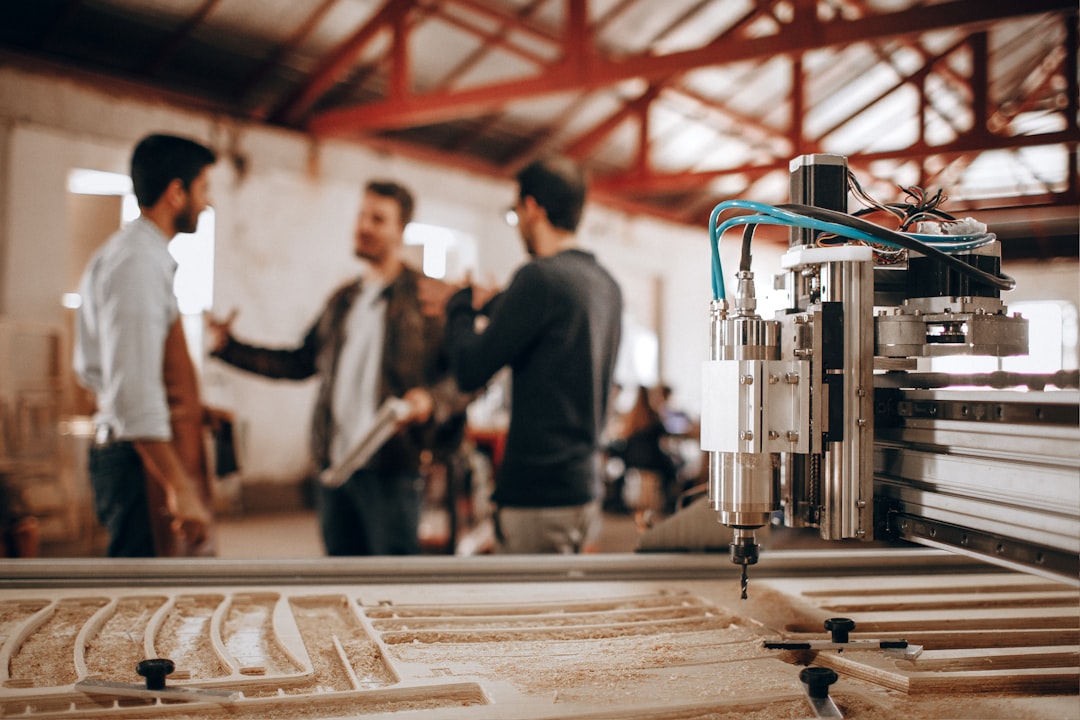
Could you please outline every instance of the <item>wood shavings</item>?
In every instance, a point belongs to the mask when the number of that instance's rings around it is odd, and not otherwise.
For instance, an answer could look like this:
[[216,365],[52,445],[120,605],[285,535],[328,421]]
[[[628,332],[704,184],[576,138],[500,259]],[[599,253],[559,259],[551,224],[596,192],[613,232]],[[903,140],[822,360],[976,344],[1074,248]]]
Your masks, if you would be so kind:
[[223,595],[187,595],[179,597],[170,610],[155,639],[157,657],[172,659],[176,666],[173,678],[182,677],[177,674],[187,672],[187,677],[194,679],[204,679],[221,677],[228,674],[228,669],[223,666],[212,645],[210,624],[215,610],[224,600]]
[[112,681],[137,683],[142,681],[135,671],[137,663],[145,658],[144,639],[148,623],[154,612],[166,602],[165,596],[123,598],[118,601],[112,614],[88,643],[84,650],[86,667],[89,675]]
[[58,658],[74,658],[75,639],[80,629],[96,611],[108,602],[102,598],[63,600],[57,603],[51,617],[21,645],[10,661],[9,674],[10,679],[20,683],[22,687],[46,687],[73,683],[77,679],[72,661],[58,663]]

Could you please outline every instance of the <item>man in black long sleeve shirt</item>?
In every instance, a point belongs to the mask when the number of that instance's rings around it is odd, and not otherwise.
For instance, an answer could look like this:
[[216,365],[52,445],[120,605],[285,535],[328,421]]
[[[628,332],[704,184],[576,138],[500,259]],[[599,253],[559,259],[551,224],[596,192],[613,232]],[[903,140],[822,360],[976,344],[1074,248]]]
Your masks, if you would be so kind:
[[[519,269],[508,287],[483,308],[475,308],[472,288],[462,289],[447,302],[446,343],[453,371],[463,392],[481,388],[501,367],[510,366],[512,374],[511,417],[506,446],[494,493],[500,552],[581,552],[599,534],[601,485],[597,450],[608,404],[620,334],[622,302],[620,287],[592,254],[577,246],[575,234],[585,199],[585,180],[579,168],[560,159],[534,162],[518,174],[519,196],[515,206],[520,234],[533,260]],[[481,333],[475,331],[477,314],[486,314],[489,323]]]

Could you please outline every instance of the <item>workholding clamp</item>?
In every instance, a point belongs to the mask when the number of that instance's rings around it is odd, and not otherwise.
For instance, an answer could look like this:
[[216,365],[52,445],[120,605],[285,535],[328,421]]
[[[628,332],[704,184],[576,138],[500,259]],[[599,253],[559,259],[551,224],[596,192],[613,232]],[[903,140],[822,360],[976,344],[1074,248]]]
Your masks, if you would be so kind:
[[75,689],[88,694],[95,695],[138,697],[152,699],[163,699],[224,704],[235,702],[240,696],[239,692],[196,687],[187,687],[167,686],[165,681],[167,676],[175,670],[175,665],[172,660],[164,658],[153,658],[140,661],[136,666],[136,673],[145,678],[145,684],[108,681],[92,678],[86,678],[75,683]]
[[784,642],[764,641],[764,649],[793,650],[808,650],[812,651],[833,650],[842,653],[845,649],[858,650],[883,650],[886,654],[908,660],[915,660],[922,652],[922,646],[909,644],[905,639],[849,639],[849,634],[855,627],[855,622],[848,618],[831,618],[824,621],[824,627],[830,634],[830,641],[817,640]]

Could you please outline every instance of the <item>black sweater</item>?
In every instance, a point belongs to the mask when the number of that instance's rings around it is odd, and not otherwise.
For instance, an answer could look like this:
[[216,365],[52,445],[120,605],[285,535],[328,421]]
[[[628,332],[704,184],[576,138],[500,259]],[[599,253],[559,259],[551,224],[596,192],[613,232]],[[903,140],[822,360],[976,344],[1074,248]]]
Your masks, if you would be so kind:
[[462,391],[480,389],[501,368],[508,365],[512,373],[511,419],[503,461],[499,471],[493,500],[502,506],[537,507],[580,505],[598,497],[600,488],[596,464],[596,452],[606,413],[621,331],[622,297],[618,285],[591,253],[575,249],[532,261],[518,270],[508,287],[484,309],[490,320],[485,330],[476,333],[470,290],[458,292],[447,305],[446,340],[452,367]]

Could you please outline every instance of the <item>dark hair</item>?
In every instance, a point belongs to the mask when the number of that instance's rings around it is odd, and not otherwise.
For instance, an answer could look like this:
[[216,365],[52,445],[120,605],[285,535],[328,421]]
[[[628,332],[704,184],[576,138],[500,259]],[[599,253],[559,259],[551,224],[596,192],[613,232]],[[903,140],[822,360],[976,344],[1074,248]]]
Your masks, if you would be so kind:
[[205,168],[217,162],[215,153],[200,143],[182,137],[160,134],[152,134],[140,141],[133,151],[131,162],[131,177],[135,196],[140,206],[150,207],[157,203],[173,180],[180,179],[186,190]]
[[411,222],[414,210],[414,199],[412,193],[404,186],[396,182],[384,180],[374,180],[367,183],[364,191],[396,200],[399,206],[400,214],[403,228]]
[[516,177],[519,187],[519,198],[532,197],[546,212],[548,219],[553,226],[574,233],[579,223],[585,202],[586,190],[586,177],[583,169],[577,164],[567,158],[557,157],[550,157],[535,161],[521,170]]

